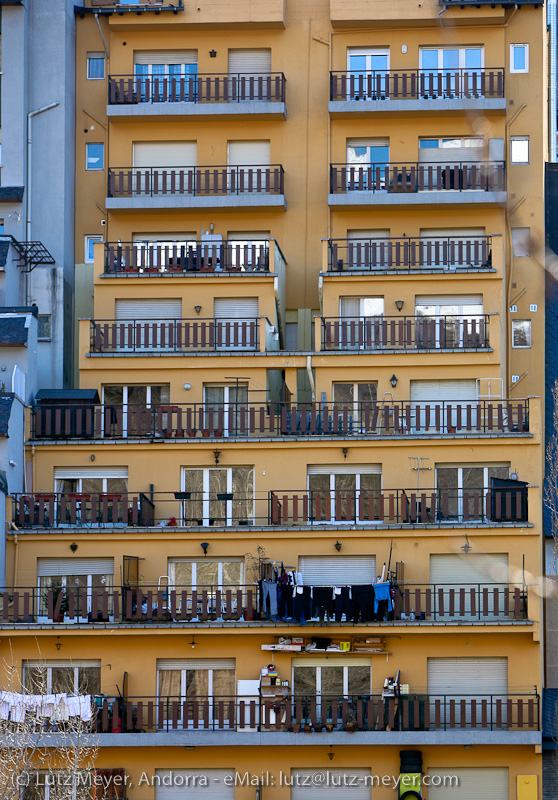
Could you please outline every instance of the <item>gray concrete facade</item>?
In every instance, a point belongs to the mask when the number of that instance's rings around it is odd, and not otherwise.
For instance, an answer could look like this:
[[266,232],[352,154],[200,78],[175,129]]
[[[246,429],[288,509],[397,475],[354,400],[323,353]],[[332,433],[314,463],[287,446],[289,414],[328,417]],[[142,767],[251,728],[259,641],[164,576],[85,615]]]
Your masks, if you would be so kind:
[[[75,84],[75,32],[74,3],[70,0],[28,0],[27,4],[2,7],[2,83],[1,87],[2,185],[24,187],[23,201],[0,204],[0,218],[4,219],[5,232],[19,241],[41,241],[55,259],[55,265],[38,265],[23,281],[17,305],[37,304],[40,315],[50,315],[50,338],[39,342],[38,379],[42,387],[56,388],[71,384],[72,376],[72,322],[74,266]],[[50,109],[34,113],[51,104],[56,104]]]

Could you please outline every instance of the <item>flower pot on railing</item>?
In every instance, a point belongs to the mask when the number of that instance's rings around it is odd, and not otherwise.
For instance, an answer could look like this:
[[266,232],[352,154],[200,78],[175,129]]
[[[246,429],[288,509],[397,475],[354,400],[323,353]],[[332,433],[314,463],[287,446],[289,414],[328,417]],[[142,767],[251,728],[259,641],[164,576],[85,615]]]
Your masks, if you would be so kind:
[[195,429],[191,429],[187,431],[189,438],[193,438],[196,436],[197,432],[197,430]]
[[334,728],[334,724],[330,722],[329,722],[325,724],[325,725],[326,732],[330,733],[333,732]]
[[301,725],[298,723],[293,723],[292,727],[292,731],[295,733],[299,733],[301,729]]
[[313,729],[311,724],[305,724],[304,728],[304,732],[307,733],[312,733]]
[[222,437],[224,434],[224,430],[222,429],[214,429],[214,433],[215,437]]
[[202,436],[205,438],[209,438],[210,434],[210,430],[208,429],[202,429]]

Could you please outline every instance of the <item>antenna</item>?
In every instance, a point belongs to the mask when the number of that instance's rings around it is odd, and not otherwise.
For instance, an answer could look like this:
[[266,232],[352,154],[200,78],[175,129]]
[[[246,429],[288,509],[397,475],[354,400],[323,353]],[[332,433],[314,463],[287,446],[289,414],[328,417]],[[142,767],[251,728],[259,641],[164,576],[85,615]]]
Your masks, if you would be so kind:
[[416,462],[410,465],[412,470],[417,471],[417,492],[419,491],[420,485],[420,470],[427,471],[433,469],[428,466],[422,466],[421,462],[425,462],[431,459],[427,457],[412,457],[408,457],[410,462]]

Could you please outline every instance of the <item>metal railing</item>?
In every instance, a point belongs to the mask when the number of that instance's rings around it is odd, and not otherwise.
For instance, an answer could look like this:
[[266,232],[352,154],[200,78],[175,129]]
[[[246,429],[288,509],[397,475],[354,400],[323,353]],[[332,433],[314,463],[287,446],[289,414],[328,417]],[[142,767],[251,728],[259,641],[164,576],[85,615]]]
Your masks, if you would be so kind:
[[354,317],[322,318],[322,338],[321,345],[323,350],[348,350],[355,349],[372,351],[393,350],[450,350],[489,349],[489,314],[475,314],[471,315],[418,316],[408,317],[403,315],[398,317],[379,316],[375,317]]
[[197,74],[178,76],[170,75],[110,75],[108,82],[108,101],[110,105],[153,103],[212,103],[273,102],[285,102],[285,78],[283,73],[245,73]]
[[243,402],[215,403],[115,404],[111,403],[86,405],[68,404],[35,406],[31,413],[31,435],[34,440],[153,438],[201,438],[254,437],[277,438],[292,436],[356,436],[391,437],[402,434],[415,436],[495,434],[510,433],[525,434],[529,429],[529,399],[499,400],[484,400],[472,401],[388,401],[341,403],[337,402],[293,403],[285,402],[251,403]]
[[[247,623],[264,620],[293,622],[293,587],[280,585],[277,591],[288,596],[278,600],[277,613],[271,616],[271,609],[258,584],[238,585],[159,586],[88,588],[62,584],[64,577],[51,578],[51,585],[0,590],[0,623],[19,624],[123,623],[192,624],[214,621],[225,623]],[[445,621],[469,623],[475,621],[528,620],[527,585],[485,583],[472,584],[459,583],[395,585],[391,587],[392,605],[389,609],[384,598],[374,607],[374,585],[357,587],[371,590],[369,606],[346,600],[337,608],[332,597],[333,587],[314,587],[331,590],[329,610],[323,607],[323,592],[309,600],[310,613],[306,622],[322,625],[325,619],[332,624],[380,623],[389,625],[395,622]]]
[[328,272],[342,272],[346,270],[413,270],[432,269],[448,271],[458,271],[488,269],[492,269],[492,236],[443,236],[342,239],[331,239],[328,243]]
[[504,98],[504,70],[500,68],[461,68],[437,70],[422,69],[412,70],[370,70],[334,71],[330,72],[330,97],[331,101],[348,100],[352,101],[369,100],[433,100],[499,98]]
[[90,352],[103,353],[118,353],[162,351],[167,352],[203,352],[218,351],[222,352],[253,351],[259,350],[259,318],[239,320],[230,320],[215,318],[198,319],[166,320],[141,319],[129,320],[91,320]]
[[404,194],[428,191],[479,191],[488,192],[505,191],[505,161],[486,161],[480,162],[464,161],[444,163],[435,162],[397,163],[392,162],[351,164],[343,163],[330,164],[330,193],[337,194],[355,192]]
[[312,731],[316,732],[349,731],[425,731],[469,729],[509,731],[538,731],[540,724],[540,703],[538,693],[512,694],[436,694],[416,693],[387,697],[377,694],[345,695],[308,695],[292,694],[286,686],[285,697],[186,696],[98,698],[97,729],[99,733],[166,731],[282,731],[289,732]]
[[249,243],[230,241],[215,242],[203,241],[165,242],[121,242],[105,244],[105,274],[129,273],[146,274],[188,272],[216,273],[223,272],[269,272],[269,241],[265,240]]
[[212,196],[250,195],[254,194],[277,195],[284,195],[284,171],[282,165],[224,166],[150,167],[114,167],[108,169],[108,196],[113,198],[126,197]]
[[140,527],[161,526],[194,528],[238,526],[291,526],[364,524],[383,525],[432,525],[464,523],[523,524],[528,521],[527,486],[475,487],[468,489],[379,489],[372,484],[359,490],[317,490],[202,492],[186,489],[174,492],[155,492],[152,496],[124,491],[107,493],[79,492],[38,492],[12,495],[12,521],[20,529],[77,527],[82,528]]

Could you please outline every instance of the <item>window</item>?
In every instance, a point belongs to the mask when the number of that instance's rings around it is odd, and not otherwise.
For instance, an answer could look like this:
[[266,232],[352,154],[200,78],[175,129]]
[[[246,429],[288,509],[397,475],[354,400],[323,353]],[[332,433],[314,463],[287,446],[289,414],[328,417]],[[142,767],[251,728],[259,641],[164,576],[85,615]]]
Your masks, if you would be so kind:
[[347,140],[347,173],[348,189],[353,190],[359,190],[370,191],[387,190],[385,183],[385,168],[389,162],[389,139],[377,139]]
[[93,263],[94,259],[94,244],[98,242],[103,242],[104,240],[102,235],[86,235],[85,238],[84,259],[84,263]]
[[38,314],[38,330],[37,334],[38,340],[43,341],[50,341],[51,337],[51,314]]
[[[448,98],[464,96],[481,96],[481,71],[484,66],[484,49],[480,47],[464,47],[462,48],[445,48],[441,49],[421,48],[419,55],[422,81],[421,88],[425,97],[444,97]],[[441,88],[439,82],[439,73],[442,77]]]
[[505,479],[509,478],[509,466],[481,466],[477,465],[465,466],[454,466],[436,465],[435,476],[438,495],[438,512],[440,521],[463,520],[467,521],[477,517],[482,518],[486,507],[485,499],[490,487],[491,478]]
[[[211,726],[218,709],[213,710],[213,701],[234,698],[236,692],[235,663],[234,659],[179,659],[175,660],[157,660],[157,687],[159,706],[163,708],[164,717],[171,726],[169,700],[178,700],[178,714],[180,720],[185,700],[202,701],[209,700],[208,721]],[[203,728],[204,721],[204,702],[198,702],[198,719]],[[193,709],[189,708],[189,713],[193,716]]]
[[322,523],[330,519],[336,522],[353,522],[358,518],[372,522],[378,519],[377,505],[381,488],[381,465],[373,465],[349,467],[339,465],[321,466],[309,466],[307,478],[311,509],[311,520]]
[[254,468],[245,466],[228,468],[183,468],[183,493],[186,497],[183,501],[182,517],[186,526],[242,525],[252,524],[254,519]]
[[104,143],[86,143],[86,170],[91,171],[99,171],[104,169]]
[[514,320],[512,322],[512,348],[531,348],[531,320]]
[[310,701],[316,699],[317,703],[317,716],[327,719],[331,718],[333,704],[333,719],[337,718],[337,705],[340,698],[349,698],[357,696],[369,696],[371,689],[371,659],[356,659],[349,664],[343,663],[341,659],[330,657],[326,659],[314,658],[309,662],[304,663],[303,659],[293,659],[293,694],[298,698],[306,698]]
[[233,384],[235,385],[214,386],[204,385],[205,427],[211,431],[216,431],[221,435],[237,435],[240,431],[241,422],[243,418],[246,426],[248,399],[248,384]]
[[529,164],[529,137],[525,136],[521,137],[511,137],[510,142],[510,160],[512,164]]
[[[389,49],[363,49],[359,48],[347,50],[347,69],[348,73],[347,90],[348,99],[354,100],[367,99],[385,99],[389,94]],[[373,78],[369,87],[367,78],[369,74]]]
[[333,403],[343,405],[354,405],[356,412],[359,404],[370,403],[376,402],[377,398],[377,382],[355,383],[333,383]]
[[230,587],[240,588],[244,583],[244,564],[241,559],[219,560],[204,558],[200,560],[192,559],[177,559],[169,560],[168,567],[169,584],[180,589],[195,590],[212,590]]
[[[470,138],[432,138],[428,139],[424,138],[419,140],[419,150],[430,149],[457,150],[471,148],[484,148],[484,142],[482,138]],[[468,154],[463,152],[462,159],[466,159]]]
[[415,332],[417,347],[450,349],[460,347],[479,347],[484,346],[486,333],[484,329],[483,306],[482,296],[445,296],[421,297],[417,296],[415,300]]
[[168,101],[178,101],[182,99],[186,101],[195,101],[197,94],[197,51],[193,50],[183,51],[134,51],[134,75],[142,78],[140,100],[144,102],[151,100],[155,102]]
[[0,235],[4,234],[4,219],[0,219]]
[[29,661],[24,663],[24,686],[26,691],[33,694],[46,694],[65,693],[75,695],[95,695],[101,693],[101,666],[100,661],[83,662],[79,663],[51,662],[35,662]]
[[515,257],[530,257],[530,227],[523,227],[521,228],[511,228],[513,255]]
[[[170,385],[108,385],[102,387],[102,402],[105,408],[112,406],[117,407],[122,407],[123,413],[123,436],[144,435],[148,433],[148,418],[147,409],[156,409],[158,405],[170,403]],[[168,414],[163,414],[162,425],[163,430],[166,428]]]
[[[75,608],[79,610],[79,615],[86,618],[92,607],[92,596],[94,589],[100,593],[109,592],[108,599],[109,613],[112,613],[112,598],[110,594],[113,588],[114,568],[113,558],[101,559],[81,559],[77,558],[59,559],[40,558],[37,563],[39,600],[39,615],[46,616],[48,607],[48,590],[53,590],[55,595],[59,594],[60,588],[64,590],[66,601],[71,593],[75,596]],[[85,606],[82,600],[84,592],[86,597]]]
[[32,772],[22,772],[21,776],[26,775],[26,783],[20,795],[16,795],[22,800],[71,800],[81,800],[85,798],[94,796],[94,789],[92,779],[92,774],[80,769],[73,777],[71,771],[63,770],[44,772],[40,771]]
[[529,44],[510,44],[510,73],[529,73]]
[[87,53],[87,80],[103,80],[105,77],[105,54],[100,52]]
[[84,477],[63,477],[60,475],[55,476],[55,492],[64,494],[73,493],[96,494],[103,493],[118,494],[127,493],[128,487],[128,481],[127,477],[89,477],[84,473]]

